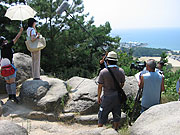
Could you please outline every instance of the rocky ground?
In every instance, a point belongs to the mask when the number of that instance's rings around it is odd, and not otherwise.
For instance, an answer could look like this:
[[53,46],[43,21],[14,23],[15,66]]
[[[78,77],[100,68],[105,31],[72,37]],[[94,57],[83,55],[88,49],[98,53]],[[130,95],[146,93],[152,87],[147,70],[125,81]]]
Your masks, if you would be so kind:
[[[14,123],[19,125],[27,130],[28,134],[29,135],[74,135],[118,135],[118,134],[114,129],[105,127],[101,128],[98,128],[96,124],[83,124],[71,122],[54,121],[42,120],[33,120],[33,118],[29,119],[26,116],[26,114],[33,112],[33,110],[29,107],[23,104],[19,104],[19,105],[11,101],[7,101],[7,99],[6,95],[0,95],[0,99],[6,104],[2,105],[6,107],[9,109],[4,109],[3,115],[0,118],[1,121],[6,120],[7,120]],[[34,115],[37,115],[35,112],[34,113]]]
[[[31,77],[31,57],[21,53],[16,53],[18,54],[14,54],[14,59],[15,65],[18,69],[17,76],[17,91],[19,91],[18,97],[21,104],[16,104],[13,102],[7,100],[7,97],[4,78],[0,77],[0,99],[4,102],[4,106],[0,104],[0,135],[72,135],[119,135],[114,129],[109,126],[108,127],[98,128],[97,125],[98,118],[97,115],[99,108],[97,101],[97,85],[94,79],[83,78],[76,76],[71,78],[67,81],[60,80],[60,79],[42,75],[40,80],[33,80]],[[165,104],[153,106],[142,114],[135,122],[129,131],[131,135],[180,135],[180,116],[179,118],[180,110],[180,101]],[[138,83],[134,76],[126,77],[125,87],[124,85],[123,89],[128,96],[135,96],[138,90]],[[121,125],[123,125],[127,120],[126,114],[122,113],[121,118]],[[108,123],[111,124],[112,118],[110,114]]]

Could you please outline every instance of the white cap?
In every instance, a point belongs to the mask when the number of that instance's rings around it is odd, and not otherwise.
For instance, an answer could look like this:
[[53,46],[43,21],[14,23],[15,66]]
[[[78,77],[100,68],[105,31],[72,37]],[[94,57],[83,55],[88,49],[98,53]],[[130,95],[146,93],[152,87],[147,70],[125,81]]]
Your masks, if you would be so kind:
[[6,58],[3,58],[1,61],[1,67],[8,65],[10,65],[10,60]]

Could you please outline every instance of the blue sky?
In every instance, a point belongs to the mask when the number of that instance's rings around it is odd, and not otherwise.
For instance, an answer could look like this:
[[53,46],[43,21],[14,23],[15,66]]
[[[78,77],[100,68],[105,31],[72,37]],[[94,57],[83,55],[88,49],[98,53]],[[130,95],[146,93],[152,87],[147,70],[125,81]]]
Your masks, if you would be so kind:
[[170,28],[174,27],[176,28],[180,28],[180,0],[84,0],[85,12],[89,12],[90,16],[94,16],[95,24],[98,25],[103,24],[107,21],[109,21],[111,25],[112,29],[116,29],[147,28]]

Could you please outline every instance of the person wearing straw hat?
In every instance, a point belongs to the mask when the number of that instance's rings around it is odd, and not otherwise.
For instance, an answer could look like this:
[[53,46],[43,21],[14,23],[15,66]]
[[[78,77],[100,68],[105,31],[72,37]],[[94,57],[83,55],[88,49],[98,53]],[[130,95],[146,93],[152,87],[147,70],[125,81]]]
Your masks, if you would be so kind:
[[[32,74],[33,80],[40,80],[40,59],[41,51],[39,50],[40,51],[31,52],[32,60]],[[37,21],[33,18],[29,18],[28,21],[28,23],[27,36],[30,37],[30,38],[32,42],[38,39],[40,35],[41,34],[36,31],[36,26],[35,28],[36,24]]]
[[[100,105],[99,111],[98,114],[98,127],[101,127],[107,122],[109,113],[112,112],[113,116],[113,128],[114,126],[115,130],[118,130],[120,118],[121,118],[121,104],[118,95],[118,91],[117,89],[114,81],[113,78],[107,68],[104,68],[104,69],[100,71],[98,82],[98,102]],[[114,51],[110,51],[112,52],[109,52],[106,59],[107,61],[108,68],[110,68],[112,72],[117,79],[117,80],[122,88],[124,86],[125,78],[124,70],[123,69],[118,67],[117,65],[118,57],[117,59],[117,55]],[[103,90],[103,94],[101,97],[102,89]]]

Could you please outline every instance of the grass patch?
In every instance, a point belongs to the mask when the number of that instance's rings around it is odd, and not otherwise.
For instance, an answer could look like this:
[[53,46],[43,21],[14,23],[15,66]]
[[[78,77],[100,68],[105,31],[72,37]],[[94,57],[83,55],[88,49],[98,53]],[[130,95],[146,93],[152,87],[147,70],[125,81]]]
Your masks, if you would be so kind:
[[120,133],[120,135],[130,135],[130,132],[128,124],[125,125],[118,130],[118,133]]

